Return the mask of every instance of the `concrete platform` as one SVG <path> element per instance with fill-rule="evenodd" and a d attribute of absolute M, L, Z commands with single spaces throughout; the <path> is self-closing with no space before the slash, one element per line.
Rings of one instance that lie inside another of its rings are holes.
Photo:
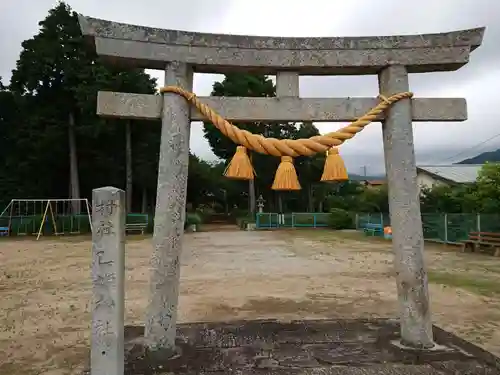
<path fill-rule="evenodd" d="M 435 339 L 439 349 L 428 351 L 405 350 L 393 343 L 398 342 L 399 328 L 397 320 L 379 319 L 375 320 L 312 320 L 281 322 L 273 320 L 257 321 L 242 321 L 226 323 L 197 323 L 180 325 L 178 329 L 178 355 L 168 360 L 166 354 L 148 352 L 140 342 L 144 327 L 128 326 L 125 331 L 126 347 L 125 375 L 149 374 L 203 374 L 220 375 L 225 374 L 300 375 L 370 375 L 374 374 L 409 375 L 491 375 L 500 374 L 500 359 L 485 351 L 439 328 L 434 326 Z"/>

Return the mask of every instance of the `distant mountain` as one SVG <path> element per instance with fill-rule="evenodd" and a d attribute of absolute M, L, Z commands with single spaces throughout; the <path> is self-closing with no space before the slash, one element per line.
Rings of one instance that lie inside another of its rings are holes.
<path fill-rule="evenodd" d="M 500 162 L 500 149 L 498 149 L 494 151 L 486 152 L 482 153 L 474 157 L 467 159 L 464 160 L 456 164 L 483 164 L 487 162 Z"/>

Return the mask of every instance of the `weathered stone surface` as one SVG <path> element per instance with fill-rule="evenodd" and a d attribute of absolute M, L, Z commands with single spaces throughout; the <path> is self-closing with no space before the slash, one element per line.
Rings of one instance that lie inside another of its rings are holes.
<path fill-rule="evenodd" d="M 189 116 L 189 105 L 183 98 L 176 95 L 167 93 L 163 97 L 163 106 L 161 140 L 159 160 L 157 193 L 153 240 L 154 248 L 151 259 L 150 293 L 145 332 L 145 338 L 151 348 L 174 350 L 179 289 L 180 264 L 186 207 L 186 195 L 188 175 L 190 127 Z M 190 91 L 192 87 L 192 73 L 189 67 L 182 63 L 169 63 L 165 70 L 165 84 L 179 86 Z"/>
<path fill-rule="evenodd" d="M 105 187 L 93 190 L 92 205 L 92 264 L 91 268 L 92 278 L 92 336 L 91 365 L 92 375 L 122 375 L 124 367 L 124 297 L 125 221 L 125 191 L 112 187 Z"/>
<path fill-rule="evenodd" d="M 281 98 L 284 97 L 300 97 L 299 80 L 299 74 L 296 72 L 283 71 L 285 72 L 278 72 L 276 78 L 276 96 Z"/>
<path fill-rule="evenodd" d="M 379 103 L 380 99 L 374 98 L 296 98 L 290 97 L 276 98 L 210 97 L 199 97 L 200 100 L 229 121 L 241 122 L 250 121 L 298 121 L 333 122 L 344 122 L 351 121 L 363 115 L 370 109 Z M 162 96 L 155 95 L 122 93 L 101 91 L 98 95 L 97 113 L 101 116 L 134 119 L 158 120 L 161 116 L 162 104 Z M 466 100 L 462 98 L 415 98 L 411 100 L 413 121 L 419 122 L 428 121 L 465 121 L 467 117 L 467 111 Z M 192 106 L 190 117 L 192 121 L 200 121 L 206 119 Z M 380 119 L 385 118 L 382 113 Z"/>
<path fill-rule="evenodd" d="M 402 99 L 388 109 L 386 118 L 382 126 L 386 171 L 388 183 L 389 195 L 390 220 L 393 236 L 392 241 L 395 258 L 394 263 L 396 274 L 402 343 L 414 347 L 433 347 L 433 341 L 427 277 L 423 256 L 423 240 L 422 225 L 416 173 L 416 166 L 413 142 L 411 104 L 409 99 Z M 408 74 L 405 66 L 389 66 L 379 74 L 380 93 L 387 96 L 400 92 L 408 91 Z"/>
<path fill-rule="evenodd" d="M 468 375 L 472 374 L 499 375 L 500 372 L 492 359 L 479 355 L 468 355 L 460 340 L 453 335 L 437 335 L 437 342 L 448 350 L 444 351 L 402 351 L 391 345 L 391 340 L 398 339 L 399 325 L 393 320 L 381 319 L 377 320 L 352 320 L 344 321 L 324 320 L 298 321 L 283 323 L 276 321 L 243 321 L 228 323 L 195 323 L 179 325 L 177 343 L 180 353 L 179 357 L 171 359 L 154 356 L 145 349 L 135 347 L 127 352 L 126 374 L 203 374 L 220 375 L 224 374 L 313 375 L 421 375 Z M 326 332 L 333 337 L 351 337 L 350 341 L 346 343 L 339 341 L 326 341 L 318 342 L 319 337 L 311 337 L 310 332 Z M 126 339 L 130 341 L 142 335 L 142 327 L 126 327 Z M 294 337 L 290 342 L 280 342 L 276 339 L 281 336 Z M 233 342 L 228 346 L 219 344 Z"/>
<path fill-rule="evenodd" d="M 375 342 L 379 337 L 384 337 L 388 340 L 396 338 L 398 334 L 396 321 L 386 320 L 381 321 L 355 320 L 345 320 L 341 321 L 324 319 L 317 321 L 294 321 L 286 323 L 275 320 L 269 320 L 259 321 L 259 325 L 249 325 L 247 321 L 224 323 L 184 324 L 178 334 L 180 342 L 196 342 L 199 346 L 216 347 L 235 347 L 245 345 L 255 345 L 262 346 L 276 344 L 350 343 L 362 341 L 366 343 Z M 358 330 L 362 324 L 363 330 Z"/>
<path fill-rule="evenodd" d="M 292 68 L 304 75 L 322 75 L 326 74 L 349 75 L 375 74 L 382 68 L 391 64 L 399 64 L 407 66 L 410 72 L 454 71 L 458 69 L 469 61 L 470 47 L 452 47 L 407 49 L 349 50 L 243 50 L 236 50 L 232 48 L 218 48 L 155 44 L 127 40 L 107 39 L 97 37 L 95 41 L 96 52 L 102 58 L 116 65 L 132 68 L 159 69 L 168 61 L 182 61 L 192 65 L 195 72 L 224 74 L 230 72 L 245 72 L 250 71 L 261 74 L 275 74 L 279 71 L 288 68 Z"/>
<path fill-rule="evenodd" d="M 330 49 L 380 49 L 455 46 L 470 46 L 474 49 L 481 45 L 485 28 L 478 28 L 442 33 L 414 35 L 388 36 L 334 37 L 276 37 L 202 33 L 163 29 L 121 23 L 79 15 L 79 20 L 82 32 L 85 35 L 117 39 L 122 39 L 162 44 L 185 45 L 208 47 L 224 47 L 254 49 L 309 49 L 313 50 Z"/>
<path fill-rule="evenodd" d="M 434 368 L 441 371 L 440 374 L 458 374 L 485 375 L 496 375 L 500 374 L 500 371 L 491 366 L 485 368 L 483 363 L 476 360 L 466 361 L 468 362 L 445 361 L 433 363 Z"/>
<path fill-rule="evenodd" d="M 468 62 L 470 52 L 481 44 L 485 28 L 481 28 L 438 34 L 374 37 L 314 38 L 285 38 L 197 33 L 174 30 L 168 30 L 125 24 L 85 17 L 80 14 L 79 18 L 82 32 L 92 40 L 99 55 L 113 62 L 131 66 L 162 70 L 166 61 L 180 61 L 192 64 L 195 71 L 210 73 L 225 73 L 232 70 L 246 71 L 250 69 L 256 72 L 267 74 L 274 74 L 282 68 L 295 68 L 299 74 L 375 74 L 382 68 L 391 64 L 405 64 L 410 72 L 420 72 L 454 70 Z"/>

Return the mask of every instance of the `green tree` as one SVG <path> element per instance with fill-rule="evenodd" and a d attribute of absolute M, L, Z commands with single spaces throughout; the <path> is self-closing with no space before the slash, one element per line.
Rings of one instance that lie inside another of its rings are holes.
<path fill-rule="evenodd" d="M 49 14 L 40 24 L 40 32 L 32 38 L 22 43 L 22 51 L 11 79 L 11 89 L 19 94 L 36 95 L 40 100 L 40 105 L 51 103 L 53 108 L 57 108 L 57 115 L 58 119 L 67 123 L 67 142 L 69 150 L 70 188 L 72 198 L 80 198 L 80 191 L 76 137 L 76 124 L 80 116 L 79 105 L 77 97 L 78 87 L 83 77 L 81 73 L 87 69 L 92 69 L 93 60 L 86 51 L 75 15 L 65 3 L 61 2 L 54 8 L 49 10 Z"/>
<path fill-rule="evenodd" d="M 364 187 L 358 199 L 357 206 L 358 206 L 357 210 L 361 212 L 377 212 L 388 213 L 389 209 L 388 188 L 386 184 L 378 187 Z"/>
<path fill-rule="evenodd" d="M 213 86 L 212 96 L 274 97 L 276 88 L 273 83 L 268 77 L 261 75 L 237 73 L 227 74 L 222 82 L 216 82 Z M 257 175 L 255 182 L 250 181 L 249 186 L 250 209 L 255 212 L 255 195 L 262 195 L 266 201 L 266 207 L 277 209 L 276 201 L 284 193 L 276 193 L 270 189 L 275 173 L 280 161 L 279 158 L 248 151 Z M 285 138 L 292 139 L 297 137 L 299 130 L 304 134 L 308 131 L 318 133 L 316 128 L 310 126 L 299 129 L 292 123 L 243 122 L 234 124 L 240 128 L 247 130 L 255 134 L 262 134 L 266 136 L 281 139 Z M 233 142 L 218 131 L 213 124 L 205 121 L 204 126 L 205 136 L 209 142 L 211 148 L 215 155 L 227 162 L 232 158 L 237 147 Z M 294 194 L 285 193 L 288 199 Z M 298 162 L 300 166 L 306 163 Z"/>
<path fill-rule="evenodd" d="M 217 186 L 217 181 L 213 180 L 211 171 L 212 167 L 209 163 L 201 159 L 193 154 L 189 154 L 189 169 L 187 193 L 187 202 L 191 204 L 195 211 L 200 204 L 206 203 L 210 200 L 214 201 L 215 193 Z"/>
<path fill-rule="evenodd" d="M 17 159 L 18 146 L 15 141 L 15 137 L 18 124 L 23 120 L 22 98 L 17 97 L 4 86 L 0 80 L 0 164 L 3 166 L 0 169 L 0 212 L 17 192 L 20 186 L 19 176 L 19 172 L 23 168 L 17 163 Z"/>
<path fill-rule="evenodd" d="M 96 56 L 87 46 L 81 34 L 76 13 L 62 1 L 50 10 L 46 18 L 39 23 L 40 33 L 22 43 L 23 49 L 13 72 L 10 88 L 15 95 L 23 98 L 26 110 L 23 120 L 19 124 L 15 137 L 18 148 L 17 159 L 23 170 L 19 172 L 25 185 L 19 193 L 27 197 L 60 196 L 80 197 L 81 189 L 87 197 L 93 188 L 105 185 L 126 186 L 131 200 L 131 171 L 139 169 L 143 175 L 153 175 L 157 172 L 149 163 L 147 169 L 136 166 L 131 157 L 131 149 L 146 149 L 147 155 L 143 155 L 141 162 L 144 167 L 144 158 L 151 159 L 156 158 L 156 149 L 149 144 L 147 148 L 139 142 L 150 142 L 155 135 L 145 137 L 143 133 L 160 133 L 150 123 L 135 122 L 128 125 L 122 121 L 101 119 L 96 116 L 96 99 L 98 90 L 107 90 L 154 93 L 155 81 L 141 70 L 123 71 L 103 65 Z M 138 179 L 140 185 L 148 178 Z M 37 185 L 35 191 L 27 185 Z M 66 188 L 65 182 L 70 182 L 70 189 Z M 30 183 L 37 178 L 37 184 Z"/>
<path fill-rule="evenodd" d="M 328 211 L 335 209 L 340 209 L 348 211 L 365 211 L 365 207 L 362 203 L 361 196 L 365 192 L 365 188 L 358 181 L 347 181 L 328 183 L 328 184 L 332 189 L 326 198 L 326 207 Z"/>
<path fill-rule="evenodd" d="M 222 82 L 215 82 L 213 86 L 211 96 L 224 96 L 229 97 L 233 96 L 252 97 L 271 97 L 275 96 L 275 88 L 271 80 L 265 76 L 239 73 L 227 74 Z M 210 122 L 204 122 L 204 134 L 212 150 L 216 156 L 226 161 L 232 158 L 236 150 L 236 146 L 230 139 L 226 137 Z M 270 130 L 270 124 L 258 122 L 246 122 L 244 123 L 235 123 L 239 128 L 247 130 L 253 133 L 263 133 Z"/>
<path fill-rule="evenodd" d="M 475 212 L 481 207 L 476 204 L 477 200 L 477 196 L 475 192 L 476 188 L 475 184 L 470 185 L 458 185 L 454 186 L 446 185 L 437 185 L 430 188 L 422 188 L 420 196 L 421 210 L 424 213 L 470 213 Z"/>
<path fill-rule="evenodd" d="M 305 156 L 297 157 L 295 161 L 295 165 L 302 189 L 300 194 L 295 194 L 301 202 L 307 202 L 307 206 L 301 209 L 310 212 L 315 212 L 315 202 L 314 191 L 319 192 L 317 199 L 323 194 L 325 189 L 331 188 L 330 184 L 320 182 L 321 176 L 324 168 L 325 160 L 325 154 L 321 153 L 312 156 Z M 312 122 L 306 122 L 301 124 L 293 136 L 294 139 L 307 138 L 320 135 L 319 131 Z"/>
<path fill-rule="evenodd" d="M 500 163 L 486 163 L 481 169 L 478 176 L 476 186 L 477 184 L 477 190 L 472 193 L 482 213 L 492 213 L 498 214 L 500 211 Z"/>

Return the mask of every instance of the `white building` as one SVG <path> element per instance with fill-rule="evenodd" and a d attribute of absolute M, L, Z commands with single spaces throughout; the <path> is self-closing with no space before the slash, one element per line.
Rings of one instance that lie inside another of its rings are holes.
<path fill-rule="evenodd" d="M 455 164 L 451 165 L 441 165 L 417 166 L 417 184 L 421 190 L 422 187 L 432 188 L 437 185 L 451 185 L 472 183 L 476 181 L 479 172 L 483 165 L 481 164 Z"/>

